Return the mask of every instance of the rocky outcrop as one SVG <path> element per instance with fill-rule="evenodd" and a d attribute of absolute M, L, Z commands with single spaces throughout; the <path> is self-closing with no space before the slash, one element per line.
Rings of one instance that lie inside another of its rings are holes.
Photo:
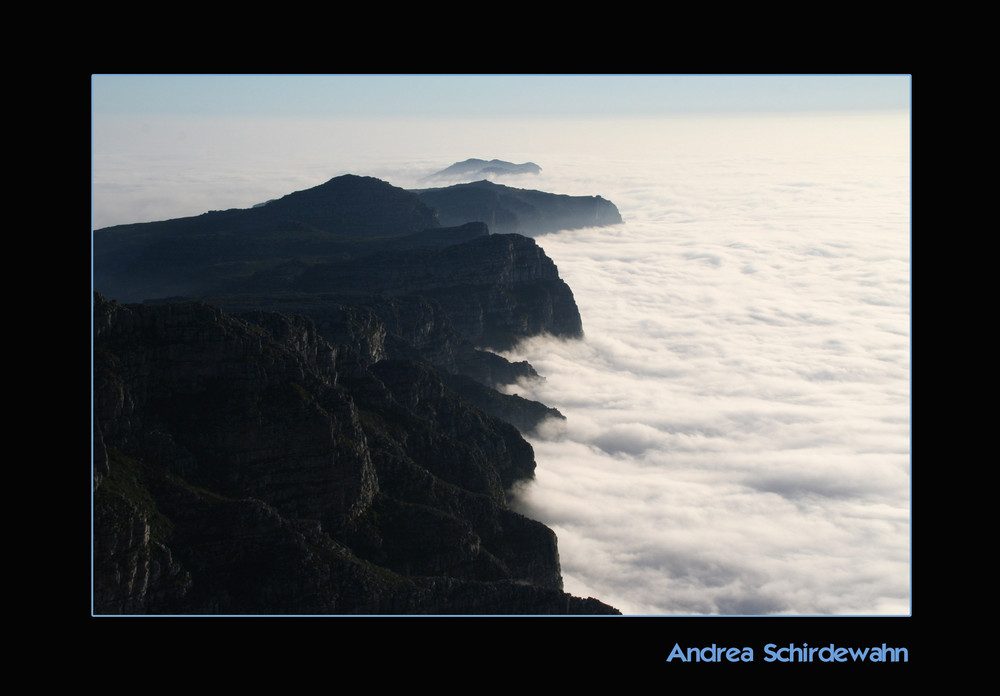
<path fill-rule="evenodd" d="M 559 278 L 557 268 L 533 240 L 514 235 L 492 235 L 483 222 L 470 222 L 451 227 L 419 228 L 437 222 L 433 212 L 415 195 L 375 179 L 347 175 L 248 210 L 216 211 L 202 216 L 96 230 L 94 237 L 94 287 L 121 302 L 166 297 L 198 298 L 230 311 L 253 309 L 303 314 L 312 318 L 325 338 L 335 344 L 361 327 L 377 325 L 384 334 L 353 335 L 361 354 L 386 355 L 387 341 L 396 354 L 427 360 L 447 373 L 465 375 L 489 387 L 537 376 L 527 363 L 513 364 L 486 349 L 505 350 L 525 336 L 547 333 L 569 337 L 582 335 L 582 322 L 570 288 Z M 508 400 L 503 410 L 526 428 L 536 425 L 532 405 Z M 502 397 L 479 400 L 490 409 L 500 404 Z"/>
<path fill-rule="evenodd" d="M 299 276 L 294 286 L 295 291 L 311 294 L 355 291 L 361 287 L 368 293 L 392 296 L 420 296 L 438 303 L 461 335 L 476 346 L 505 351 L 522 338 L 545 333 L 563 337 L 582 336 L 582 321 L 571 290 L 559 277 L 556 266 L 533 240 L 519 235 L 497 235 L 493 234 L 437 250 L 415 250 L 405 253 L 380 253 L 367 256 L 361 264 L 357 260 L 335 261 L 314 265 Z"/>
<path fill-rule="evenodd" d="M 478 221 L 487 224 L 493 234 L 515 233 L 530 236 L 586 227 L 600 227 L 623 223 L 621 216 L 614 203 L 599 196 L 574 196 L 508 187 L 485 180 L 445 187 L 415 190 L 421 201 L 435 210 L 441 225 L 449 226 Z"/>
<path fill-rule="evenodd" d="M 419 195 L 371 178 L 347 175 L 255 208 L 207 213 L 196 217 L 107 228 L 93 232 L 93 288 L 122 303 L 168 297 L 207 298 L 330 293 L 425 297 L 440 304 L 459 333 L 477 347 L 506 349 L 522 337 L 544 333 L 570 337 L 582 334 L 582 323 L 571 291 L 559 277 L 555 265 L 534 241 L 515 234 L 502 234 L 474 216 L 463 216 L 448 208 L 436 210 L 422 200 L 428 196 L 466 195 L 464 187 L 426 191 Z M 500 200 L 544 197 L 548 203 L 532 207 L 552 223 L 551 210 L 576 205 L 573 198 L 501 188 Z M 440 225 L 441 216 L 451 216 L 459 222 Z M 561 224 L 572 226 L 575 214 L 561 218 Z M 594 211 L 584 214 L 594 221 Z"/>
<path fill-rule="evenodd" d="M 599 602 L 572 597 L 562 592 L 555 535 L 547 528 L 508 509 L 505 490 L 515 481 L 533 475 L 532 449 L 511 424 L 488 415 L 455 393 L 428 362 L 392 356 L 376 317 L 361 311 L 363 344 L 330 344 L 307 317 L 255 310 L 234 316 L 201 302 L 125 305 L 95 297 L 94 310 L 94 609 L 96 613 L 262 614 L 507 613 L 617 613 Z"/>
<path fill-rule="evenodd" d="M 442 228 L 434 212 L 414 194 L 374 178 L 344 175 L 312 188 L 293 193 L 255 208 L 207 212 L 198 216 L 153 222 L 121 225 L 93 231 L 93 259 L 94 287 L 113 299 L 128 302 L 171 296 L 196 297 L 225 291 L 234 280 L 242 281 L 263 270 L 269 280 L 288 270 L 307 266 L 315 261 L 351 256 L 359 243 L 403 239 L 425 230 Z M 437 233 L 428 236 L 429 243 L 438 244 Z"/>
<path fill-rule="evenodd" d="M 241 316 L 251 310 L 305 315 L 313 321 L 320 336 L 331 344 L 352 346 L 351 356 L 365 369 L 385 359 L 407 359 L 427 362 L 440 372 L 447 385 L 458 394 L 488 413 L 514 424 L 522 433 L 529 433 L 547 418 L 564 419 L 557 410 L 529 400 L 499 392 L 497 388 L 524 380 L 532 381 L 542 379 L 530 364 L 524 361 L 512 362 L 494 353 L 477 348 L 457 330 L 439 303 L 421 296 L 358 295 L 350 293 L 320 293 L 206 298 L 207 302 L 229 313 Z"/>
<path fill-rule="evenodd" d="M 445 227 L 418 195 L 366 177 L 345 176 L 248 210 L 213 211 L 202 216 L 97 230 L 94 234 L 94 287 L 115 299 L 94 298 L 94 604 L 96 613 L 377 613 L 617 613 L 599 602 L 564 594 L 553 531 L 508 509 L 507 489 L 534 474 L 534 454 L 522 435 L 559 412 L 494 388 L 538 376 L 528 363 L 513 363 L 494 353 L 532 335 L 581 336 L 583 326 L 572 294 L 552 262 L 532 239 L 516 234 L 493 235 L 485 223 L 473 220 Z"/>
<path fill-rule="evenodd" d="M 226 497 L 260 497 L 289 516 L 315 519 L 338 529 L 368 507 L 376 491 L 375 474 L 366 449 L 356 405 L 337 385 L 337 350 L 320 339 L 310 321 L 278 314 L 260 314 L 254 323 L 236 320 L 205 304 L 191 303 L 152 306 L 111 304 L 98 300 L 95 309 L 94 409 L 103 442 L 143 461 L 170 462 L 166 472 Z M 284 461 L 295 462 L 295 467 L 280 467 Z"/>

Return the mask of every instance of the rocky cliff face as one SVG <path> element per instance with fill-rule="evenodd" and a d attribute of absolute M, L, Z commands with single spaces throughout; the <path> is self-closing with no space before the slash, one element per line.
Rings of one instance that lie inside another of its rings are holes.
<path fill-rule="evenodd" d="M 328 344 L 307 318 L 261 311 L 234 317 L 203 303 L 122 305 L 96 297 L 94 310 L 95 528 L 94 551 L 94 600 L 96 613 L 544 613 L 614 613 L 599 602 L 571 597 L 562 592 L 555 536 L 551 530 L 508 509 L 504 488 L 533 472 L 532 449 L 512 425 L 488 415 L 457 396 L 426 362 L 388 358 L 371 363 L 352 346 Z"/>
<path fill-rule="evenodd" d="M 452 390 L 490 414 L 512 423 L 523 433 L 529 433 L 547 418 L 564 419 L 557 410 L 529 400 L 496 391 L 499 386 L 513 384 L 522 379 L 542 379 L 528 362 L 511 362 L 497 354 L 476 348 L 455 326 L 439 303 L 422 296 L 359 295 L 351 293 L 319 293 L 314 294 L 251 295 L 234 297 L 205 298 L 209 302 L 229 313 L 245 313 L 252 310 L 304 315 L 313 321 L 320 336 L 331 344 L 352 346 L 351 357 L 365 368 L 388 358 L 418 360 L 432 365 Z"/>
<path fill-rule="evenodd" d="M 578 337 L 583 327 L 572 293 L 540 246 L 522 235 L 493 235 L 481 221 L 441 228 L 433 210 L 416 195 L 364 177 L 350 176 L 252 208 L 94 232 L 94 289 L 110 289 L 115 302 L 97 293 L 94 304 L 94 605 L 96 613 L 343 613 L 535 614 L 617 612 L 596 600 L 575 598 L 563 593 L 555 535 L 543 525 L 509 510 L 505 492 L 516 482 L 534 475 L 533 451 L 522 435 L 546 418 L 562 418 L 556 409 L 498 392 L 495 386 L 538 376 L 528 363 L 512 363 L 492 352 L 539 333 Z M 186 297 L 155 300 L 164 291 Z"/>
<path fill-rule="evenodd" d="M 206 212 L 199 216 L 116 226 L 93 231 L 94 287 L 113 299 L 130 302 L 169 296 L 195 297 L 222 291 L 234 281 L 245 281 L 256 272 L 264 272 L 269 279 L 318 261 L 352 254 L 359 241 L 379 243 L 385 240 L 402 239 L 419 232 L 441 228 L 434 211 L 412 194 L 378 179 L 346 175 L 253 208 Z M 437 242 L 432 232 L 429 243 Z"/>
<path fill-rule="evenodd" d="M 421 296 L 439 304 L 457 331 L 467 340 L 480 347 L 504 351 L 522 338 L 546 332 L 560 337 L 580 337 L 583 331 L 581 318 L 570 288 L 559 277 L 555 265 L 532 239 L 518 235 L 489 235 L 439 250 L 422 249 L 405 252 L 381 252 L 364 258 L 362 264 L 355 259 L 318 264 L 306 270 L 296 280 L 292 289 L 305 294 L 348 292 L 361 288 L 372 294 L 392 296 Z"/>

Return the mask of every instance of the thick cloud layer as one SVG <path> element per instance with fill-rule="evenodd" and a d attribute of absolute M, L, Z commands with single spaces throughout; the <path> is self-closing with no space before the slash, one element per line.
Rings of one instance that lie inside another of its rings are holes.
<path fill-rule="evenodd" d="M 545 380 L 509 389 L 558 407 L 569 419 L 531 438 L 539 464 L 536 481 L 519 492 L 516 505 L 557 530 L 567 590 L 599 597 L 630 614 L 904 614 L 909 612 L 909 222 L 908 149 L 884 152 L 864 147 L 864 136 L 830 151 L 823 120 L 799 126 L 815 129 L 816 143 L 802 137 L 793 149 L 776 136 L 732 155 L 712 148 L 716 156 L 634 160 L 601 182 L 600 193 L 617 202 L 627 222 L 620 227 L 557 233 L 538 239 L 576 294 L 587 337 L 573 343 L 541 338 L 528 342 L 510 356 L 531 361 Z"/>

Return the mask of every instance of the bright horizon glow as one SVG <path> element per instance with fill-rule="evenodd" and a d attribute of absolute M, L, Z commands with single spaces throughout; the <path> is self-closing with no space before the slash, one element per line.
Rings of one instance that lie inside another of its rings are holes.
<path fill-rule="evenodd" d="M 725 113 L 706 116 L 669 115 L 624 117 L 460 118 L 405 117 L 331 118 L 115 116 L 101 119 L 93 124 L 93 228 L 198 215 L 209 210 L 243 208 L 317 185 L 343 174 L 373 175 L 405 189 L 426 186 L 421 177 L 469 157 L 498 158 L 516 162 L 533 161 L 543 167 L 543 178 L 525 181 L 527 187 L 539 187 L 566 152 L 574 152 L 584 163 L 589 153 L 608 153 L 617 160 L 658 156 L 668 159 L 687 156 L 699 158 L 754 152 L 767 138 L 778 137 L 786 143 L 802 142 L 817 147 L 812 130 L 802 128 L 796 114 L 756 114 L 749 116 Z M 842 111 L 813 114 L 816 123 L 829 123 L 822 136 L 829 155 L 839 148 L 864 146 L 873 154 L 908 145 L 909 129 L 899 130 L 897 112 Z M 602 194 L 594 190 L 578 190 L 578 195 Z M 852 128 L 854 123 L 866 123 L 864 129 Z"/>
<path fill-rule="evenodd" d="M 674 119 L 704 119 L 703 128 L 681 127 L 691 140 L 670 139 L 670 153 L 726 141 L 739 148 L 749 141 L 739 122 L 740 115 L 786 116 L 806 112 L 838 117 L 854 111 L 856 117 L 876 111 L 909 112 L 911 83 L 909 75 L 186 75 L 92 75 L 92 195 L 94 228 L 196 215 L 212 210 L 246 207 L 350 173 L 378 176 L 404 188 L 418 183 L 399 169 L 402 163 L 441 168 L 469 157 L 498 158 L 519 161 L 544 158 L 573 146 L 582 155 L 592 150 L 609 151 L 626 158 L 648 147 L 637 135 L 658 131 L 646 127 L 650 120 L 662 120 L 661 133 L 669 133 Z"/>

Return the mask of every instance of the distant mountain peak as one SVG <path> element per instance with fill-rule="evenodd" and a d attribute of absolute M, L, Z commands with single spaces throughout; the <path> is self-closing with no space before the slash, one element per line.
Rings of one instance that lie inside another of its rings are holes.
<path fill-rule="evenodd" d="M 498 159 L 487 160 L 475 158 L 471 158 L 461 162 L 457 162 L 442 170 L 433 174 L 428 178 L 445 178 L 452 177 L 467 178 L 471 177 L 476 178 L 491 175 L 499 176 L 515 174 L 538 174 L 541 170 L 540 166 L 532 162 L 517 164 Z"/>

